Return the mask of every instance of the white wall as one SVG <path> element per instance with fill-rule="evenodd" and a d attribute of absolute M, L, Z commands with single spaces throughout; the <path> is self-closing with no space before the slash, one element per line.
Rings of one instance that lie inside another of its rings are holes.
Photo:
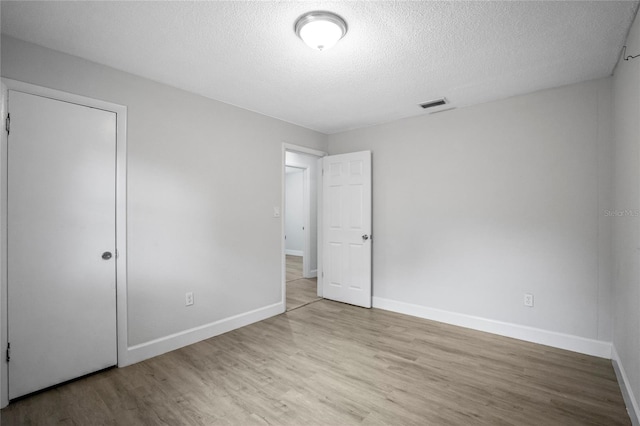
<path fill-rule="evenodd" d="M 317 223 L 317 214 L 318 204 L 317 206 L 318 193 L 317 188 L 318 184 L 317 180 L 318 172 L 318 157 L 312 155 L 295 152 L 286 152 L 285 160 L 286 164 L 301 167 L 307 167 L 309 171 L 308 175 L 310 182 L 310 221 L 309 225 L 310 229 L 310 251 L 309 258 L 311 275 L 314 276 L 317 270 L 317 234 L 318 230 Z"/>
<path fill-rule="evenodd" d="M 640 219 L 638 215 L 640 211 L 640 58 L 627 61 L 619 61 L 613 77 L 615 150 L 614 159 L 614 202 L 612 210 L 617 214 L 608 218 L 613 225 L 613 254 L 614 262 L 613 313 L 614 328 L 613 341 L 619 364 L 626 376 L 629 394 L 634 395 L 636 425 L 640 416 L 640 349 Z M 640 53 L 640 23 L 637 17 L 627 38 L 628 55 L 636 55 Z"/>
<path fill-rule="evenodd" d="M 296 169 L 288 167 L 285 177 L 285 233 L 286 237 L 285 244 L 285 249 L 288 254 L 293 254 L 301 256 L 304 249 L 304 211 L 303 188 L 303 169 Z"/>
<path fill-rule="evenodd" d="M 161 342 L 191 331 L 199 336 L 206 335 L 207 327 L 220 321 L 268 307 L 284 310 L 281 288 L 281 220 L 273 217 L 273 208 L 281 203 L 282 143 L 286 142 L 326 151 L 326 136 L 322 134 L 74 57 L 11 38 L 2 36 L 2 76 L 128 106 L 128 346 L 143 347 L 147 344 L 168 350 Z M 184 301 L 186 291 L 194 291 L 196 305 L 185 308 Z M 236 170 L 252 170 L 240 177 Z M 154 354 L 153 348 L 144 354 Z"/>
<path fill-rule="evenodd" d="M 599 213 L 607 206 L 610 192 L 611 80 L 607 78 L 446 112 L 409 119 L 329 136 L 329 154 L 363 150 L 373 151 L 373 282 L 374 306 L 403 306 L 409 311 L 435 312 L 443 318 L 452 313 L 468 323 L 497 321 L 519 326 L 526 335 L 529 326 L 546 332 L 551 337 L 575 336 L 588 344 L 597 339 L 595 351 L 606 357 L 611 335 L 610 292 L 610 223 Z M 522 298 L 526 292 L 534 294 L 535 308 L 524 307 Z"/>

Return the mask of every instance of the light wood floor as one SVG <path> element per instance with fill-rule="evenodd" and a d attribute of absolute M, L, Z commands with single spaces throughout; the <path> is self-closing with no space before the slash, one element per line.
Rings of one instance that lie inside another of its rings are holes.
<path fill-rule="evenodd" d="M 2 413 L 2 425 L 268 425 L 630 425 L 610 361 L 375 309 L 365 309 L 323 300 L 266 320 L 125 368 L 109 370 L 11 404 Z"/>
<path fill-rule="evenodd" d="M 317 278 L 307 279 L 303 278 L 303 274 L 302 257 L 286 255 L 286 307 L 287 311 L 298 308 L 312 302 L 316 301 L 321 299 L 317 295 Z"/>
<path fill-rule="evenodd" d="M 303 278 L 303 270 L 302 257 L 298 256 L 286 255 L 286 280 L 287 282 Z"/>

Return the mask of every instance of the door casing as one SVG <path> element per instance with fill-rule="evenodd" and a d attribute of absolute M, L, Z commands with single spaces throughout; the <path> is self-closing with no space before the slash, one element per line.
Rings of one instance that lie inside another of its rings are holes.
<path fill-rule="evenodd" d="M 116 318 L 118 366 L 127 365 L 127 271 L 126 232 L 127 207 L 126 203 L 127 173 L 127 106 L 120 105 L 13 80 L 2 78 L 2 118 L 3 124 L 8 112 L 7 104 L 8 90 L 13 90 L 108 111 L 116 113 L 116 260 Z M 0 407 L 8 406 L 8 363 L 4 354 L 7 347 L 8 328 L 7 281 L 7 138 L 7 132 L 3 128 L 0 149 L 0 355 Z"/>

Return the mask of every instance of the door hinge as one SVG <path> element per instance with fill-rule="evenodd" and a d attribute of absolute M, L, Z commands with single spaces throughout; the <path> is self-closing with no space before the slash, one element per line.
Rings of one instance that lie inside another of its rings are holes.
<path fill-rule="evenodd" d="M 5 122 L 5 126 L 7 134 L 10 134 L 10 114 L 7 114 L 7 116 Z"/>
<path fill-rule="evenodd" d="M 322 169 L 322 176 L 324 176 L 324 169 Z"/>
<path fill-rule="evenodd" d="M 10 347 L 10 343 L 7 344 L 6 357 L 6 361 L 9 362 L 10 360 L 10 354 L 11 352 Z"/>

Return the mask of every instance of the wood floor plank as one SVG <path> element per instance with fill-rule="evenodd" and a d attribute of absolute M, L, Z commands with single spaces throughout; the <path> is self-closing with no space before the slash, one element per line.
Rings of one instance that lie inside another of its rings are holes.
<path fill-rule="evenodd" d="M 303 425 L 630 425 L 611 361 L 376 309 L 364 309 L 330 301 L 322 300 L 266 320 L 125 368 L 108 370 L 15 402 L 1 412 L 3 425 Z"/>
<path fill-rule="evenodd" d="M 303 257 L 300 256 L 286 255 L 286 281 L 291 281 L 303 278 Z"/>
<path fill-rule="evenodd" d="M 303 278 L 292 281 L 286 282 L 286 309 L 291 310 L 296 309 L 309 303 L 316 301 L 321 299 L 317 295 L 317 283 L 315 278 L 311 279 L 305 279 Z"/>
<path fill-rule="evenodd" d="M 286 258 L 287 276 L 286 289 L 286 311 L 295 309 L 320 299 L 317 295 L 317 278 L 307 279 L 303 278 L 303 274 L 302 257 L 287 255 Z"/>

